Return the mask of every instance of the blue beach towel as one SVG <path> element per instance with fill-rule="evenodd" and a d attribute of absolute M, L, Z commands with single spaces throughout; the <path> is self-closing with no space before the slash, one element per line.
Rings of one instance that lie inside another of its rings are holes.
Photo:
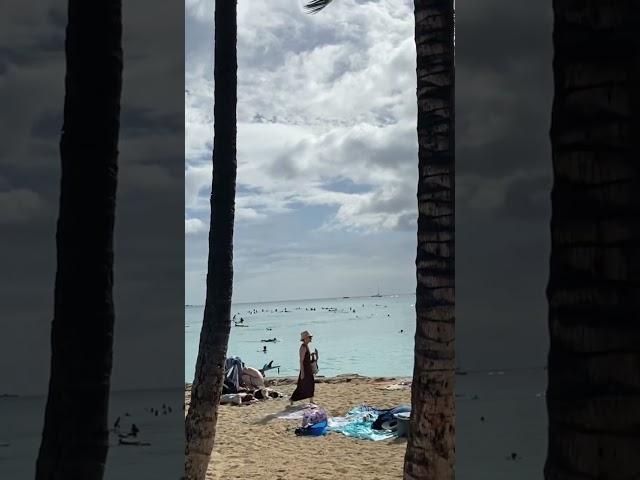
<path fill-rule="evenodd" d="M 328 427 L 329 431 L 341 433 L 347 436 L 361 439 L 377 441 L 389 439 L 395 436 L 393 432 L 381 431 L 377 431 L 372 428 L 373 423 L 382 411 L 369 406 L 363 405 L 354 408 L 349 411 L 345 417 L 337 417 L 329 418 Z"/>

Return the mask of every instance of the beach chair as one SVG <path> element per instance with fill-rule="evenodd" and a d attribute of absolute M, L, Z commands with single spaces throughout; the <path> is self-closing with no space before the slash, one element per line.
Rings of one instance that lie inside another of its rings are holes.
<path fill-rule="evenodd" d="M 272 365 L 273 361 L 271 361 L 263 366 L 259 371 L 264 377 L 265 375 L 265 373 L 270 370 L 275 369 L 277 369 L 278 375 L 280 372 L 279 370 L 280 366 L 278 365 Z"/>

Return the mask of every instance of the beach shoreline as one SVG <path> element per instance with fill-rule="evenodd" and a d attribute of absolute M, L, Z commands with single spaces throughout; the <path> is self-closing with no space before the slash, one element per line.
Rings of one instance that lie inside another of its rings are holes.
<path fill-rule="evenodd" d="M 284 420 L 277 417 L 292 411 L 288 398 L 295 387 L 296 377 L 273 377 L 266 379 L 265 385 L 284 394 L 284 398 L 268 400 L 244 406 L 220 405 L 217 427 L 216 441 L 206 479 L 226 480 L 263 479 L 287 480 L 303 477 L 310 480 L 332 480 L 338 478 L 360 478 L 383 480 L 400 479 L 402 475 L 406 439 L 396 438 L 381 441 L 361 440 L 333 432 L 320 437 L 297 437 L 293 431 L 300 426 L 300 421 Z M 406 385 L 394 390 L 386 389 L 391 385 L 398 385 L 409 380 L 405 377 L 368 377 L 351 374 L 329 377 L 316 377 L 315 403 L 325 409 L 329 416 L 342 416 L 355 406 L 365 404 L 379 408 L 390 408 L 402 404 L 410 404 L 410 388 Z M 191 385 L 185 384 L 185 404 L 189 404 Z M 297 402 L 298 409 L 306 402 Z"/>
<path fill-rule="evenodd" d="M 393 382 L 404 382 L 411 381 L 412 377 L 402 376 L 368 376 L 352 373 L 346 373 L 333 376 L 315 376 L 315 384 L 339 384 L 343 383 L 362 384 Z M 266 387 L 273 387 L 285 385 L 295 385 L 297 381 L 297 377 L 291 376 L 269 376 L 264 379 Z M 190 392 L 192 385 L 190 382 L 185 382 L 185 392 Z"/>

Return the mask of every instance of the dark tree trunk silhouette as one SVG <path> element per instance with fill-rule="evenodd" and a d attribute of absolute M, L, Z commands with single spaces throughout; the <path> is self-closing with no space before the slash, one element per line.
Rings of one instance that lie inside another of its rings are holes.
<path fill-rule="evenodd" d="M 418 221 L 416 271 L 417 276 L 415 354 L 412 393 L 412 409 L 404 469 L 404 479 L 452 480 L 454 476 L 455 448 L 455 405 L 454 384 L 455 380 L 454 241 L 455 160 L 454 149 L 454 25 L 453 0 L 415 0 L 415 39 L 417 55 L 418 144 Z"/>
<path fill-rule="evenodd" d="M 547 406 L 549 421 L 549 443 L 544 473 L 547 480 L 597 479 L 618 480 L 640 478 L 640 42 L 637 34 L 640 23 L 640 3 L 627 1 L 554 0 L 554 96 L 550 134 L 554 176 L 552 203 L 550 272 L 548 288 L 550 347 L 548 362 Z"/>
<path fill-rule="evenodd" d="M 57 237 L 57 266 L 54 309 L 51 334 L 51 370 L 43 433 L 36 468 L 36 480 L 97 480 L 102 478 L 108 450 L 108 413 L 114 320 L 113 289 L 113 233 L 115 216 L 120 102 L 122 80 L 121 5 L 120 0 L 103 0 L 95 2 L 69 0 L 65 50 L 66 60 L 64 119 L 60 144 L 62 171 Z"/>
<path fill-rule="evenodd" d="M 190 404 L 186 420 L 186 459 L 185 472 L 187 480 L 204 480 L 214 444 L 219 401 L 224 377 L 224 368 L 231 323 L 231 306 L 233 275 L 233 236 L 237 161 L 236 154 L 237 54 L 236 50 L 237 30 L 237 6 L 235 0 L 216 0 L 215 8 L 214 101 L 214 129 L 213 172 L 208 267 L 205 308 L 194 382 L 192 387 Z"/>

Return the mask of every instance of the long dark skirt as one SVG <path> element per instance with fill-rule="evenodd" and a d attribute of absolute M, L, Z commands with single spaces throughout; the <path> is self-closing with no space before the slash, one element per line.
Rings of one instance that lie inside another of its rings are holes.
<path fill-rule="evenodd" d="M 290 399 L 292 401 L 296 401 L 314 397 L 315 384 L 315 380 L 312 373 L 311 362 L 311 355 L 307 346 L 303 362 L 304 379 L 298 378 L 296 390 L 293 393 Z"/>
<path fill-rule="evenodd" d="M 291 401 L 298 401 L 304 399 L 313 398 L 315 389 L 315 380 L 310 370 L 305 372 L 304 379 L 298 378 L 297 387 L 291 396 Z"/>

